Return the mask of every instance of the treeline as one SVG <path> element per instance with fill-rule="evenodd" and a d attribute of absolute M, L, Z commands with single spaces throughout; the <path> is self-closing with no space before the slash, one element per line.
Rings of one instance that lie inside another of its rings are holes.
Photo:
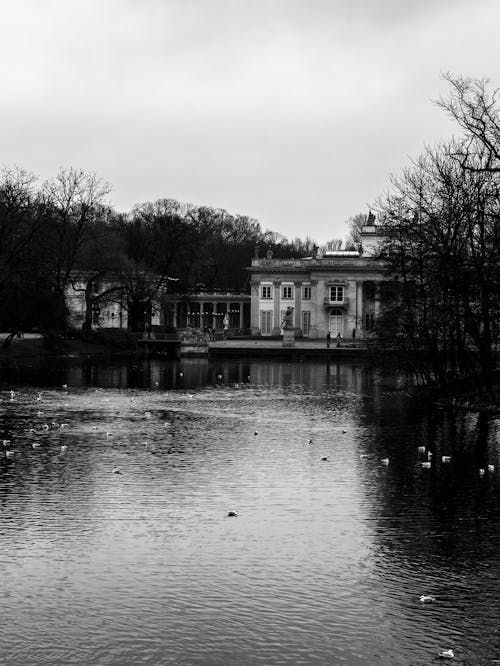
<path fill-rule="evenodd" d="M 493 397 L 500 330 L 500 119 L 495 90 L 490 90 L 488 81 L 449 76 L 445 77 L 451 88 L 449 95 L 437 104 L 455 120 L 461 136 L 428 149 L 397 177 L 393 178 L 391 191 L 378 201 L 378 220 L 386 227 L 387 241 L 381 254 L 387 264 L 390 280 L 383 287 L 385 306 L 379 324 L 379 335 L 401 340 L 405 350 L 412 350 L 418 376 L 425 382 L 437 382 L 442 386 L 455 386 L 463 378 L 475 378 L 478 388 Z"/>
<path fill-rule="evenodd" d="M 268 251 L 281 258 L 310 255 L 316 247 L 311 239 L 289 241 L 280 234 L 263 230 L 257 221 L 246 216 L 229 214 L 226 210 L 186 204 L 168 198 L 135 206 L 129 213 L 119 213 L 106 203 L 110 186 L 93 174 L 71 169 L 63 169 L 50 181 L 41 184 L 31 173 L 16 167 L 0 171 L 0 330 L 38 329 L 44 332 L 65 332 L 67 322 L 66 292 L 69 285 L 80 285 L 85 294 L 86 312 L 84 328 L 90 328 L 93 309 L 101 307 L 111 300 L 120 300 L 128 310 L 130 328 L 134 330 L 140 327 L 157 294 L 166 287 L 181 293 L 204 290 L 247 290 L 247 268 L 258 247 L 262 256 Z"/>

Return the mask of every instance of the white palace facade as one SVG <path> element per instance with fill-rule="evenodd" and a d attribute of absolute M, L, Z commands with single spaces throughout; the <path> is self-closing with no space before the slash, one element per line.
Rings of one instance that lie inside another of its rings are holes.
<path fill-rule="evenodd" d="M 347 251 L 329 252 L 312 257 L 297 259 L 254 258 L 250 267 L 251 279 L 251 335 L 274 336 L 281 334 L 287 308 L 293 308 L 292 320 L 297 336 L 316 338 L 326 337 L 328 331 L 332 338 L 365 338 L 373 329 L 379 308 L 379 283 L 384 279 L 381 262 L 374 257 L 375 249 L 382 239 L 380 229 L 373 225 L 362 227 L 361 237 L 363 252 Z"/>

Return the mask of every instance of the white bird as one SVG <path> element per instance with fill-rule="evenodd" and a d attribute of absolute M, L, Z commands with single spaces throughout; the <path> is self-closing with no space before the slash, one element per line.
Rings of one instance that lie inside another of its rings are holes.
<path fill-rule="evenodd" d="M 485 475 L 485 470 L 484 468 L 480 468 L 479 470 L 479 474 L 481 477 Z"/>
<path fill-rule="evenodd" d="M 438 654 L 438 658 L 445 659 L 453 659 L 455 655 L 452 649 L 448 649 L 443 651 Z"/>
<path fill-rule="evenodd" d="M 16 453 L 12 450 L 7 450 L 5 453 L 6 458 L 13 458 L 15 454 Z"/>
<path fill-rule="evenodd" d="M 33 448 L 37 448 L 41 446 L 41 443 L 39 442 L 33 442 L 32 447 Z"/>
<path fill-rule="evenodd" d="M 313 442 L 314 441 L 310 438 L 309 438 L 306 443 L 307 445 L 311 445 Z"/>
<path fill-rule="evenodd" d="M 68 426 L 68 424 L 66 423 L 61 423 L 60 426 L 60 428 L 64 428 Z"/>
<path fill-rule="evenodd" d="M 11 442 L 11 440 L 9 439 L 4 439 L 2 443 L 4 447 L 6 447 L 10 446 Z"/>
<path fill-rule="evenodd" d="M 419 601 L 422 603 L 430 603 L 435 601 L 435 597 L 431 595 L 422 595 L 419 597 Z"/>
<path fill-rule="evenodd" d="M 490 472 L 494 472 L 495 470 L 495 466 L 491 464 L 488 464 L 488 471 Z"/>
<path fill-rule="evenodd" d="M 431 462 L 429 461 L 423 461 L 425 462 L 421 462 L 421 467 L 425 469 L 430 469 L 431 467 Z"/>
<path fill-rule="evenodd" d="M 366 454 L 360 454 L 360 458 L 361 460 L 368 459 L 368 455 Z"/>
<path fill-rule="evenodd" d="M 150 411 L 146 411 L 145 413 L 145 417 L 147 418 L 151 418 L 151 413 Z"/>
<path fill-rule="evenodd" d="M 64 390 L 68 388 L 68 385 L 67 384 L 63 384 L 62 387 L 63 391 Z"/>
<path fill-rule="evenodd" d="M 451 462 L 451 456 L 443 455 L 441 459 L 443 463 L 447 463 Z"/>
<path fill-rule="evenodd" d="M 380 460 L 381 464 L 387 466 L 389 465 L 389 458 L 384 458 Z"/>
<path fill-rule="evenodd" d="M 426 449 L 426 447 L 424 446 L 418 446 L 418 452 L 421 453 L 425 453 Z"/>
<path fill-rule="evenodd" d="M 428 460 L 430 461 L 432 459 L 433 453 L 430 451 L 428 451 L 427 456 Z"/>
<path fill-rule="evenodd" d="M 61 453 L 65 453 L 67 450 L 67 445 L 61 445 Z"/>
<path fill-rule="evenodd" d="M 42 411 L 38 411 L 37 414 L 38 417 L 42 417 L 43 416 L 43 412 Z"/>

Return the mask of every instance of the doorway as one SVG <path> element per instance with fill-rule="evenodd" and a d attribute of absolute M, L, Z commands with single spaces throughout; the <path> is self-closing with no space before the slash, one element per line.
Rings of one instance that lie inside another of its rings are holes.
<path fill-rule="evenodd" d="M 329 316 L 328 329 L 332 338 L 336 338 L 340 332 L 340 337 L 344 337 L 344 328 L 343 315 L 341 309 L 332 309 Z"/>

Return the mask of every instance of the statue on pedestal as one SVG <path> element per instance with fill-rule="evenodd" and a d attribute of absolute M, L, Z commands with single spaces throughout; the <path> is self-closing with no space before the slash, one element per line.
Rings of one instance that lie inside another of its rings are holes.
<path fill-rule="evenodd" d="M 293 314 L 294 308 L 291 306 L 289 306 L 286 311 L 282 322 L 281 328 L 284 330 L 293 328 Z"/>
<path fill-rule="evenodd" d="M 283 331 L 283 347 L 294 347 L 295 343 L 295 331 L 293 323 L 293 316 L 294 308 L 291 306 L 289 306 L 286 311 L 283 319 L 281 327 Z"/>

